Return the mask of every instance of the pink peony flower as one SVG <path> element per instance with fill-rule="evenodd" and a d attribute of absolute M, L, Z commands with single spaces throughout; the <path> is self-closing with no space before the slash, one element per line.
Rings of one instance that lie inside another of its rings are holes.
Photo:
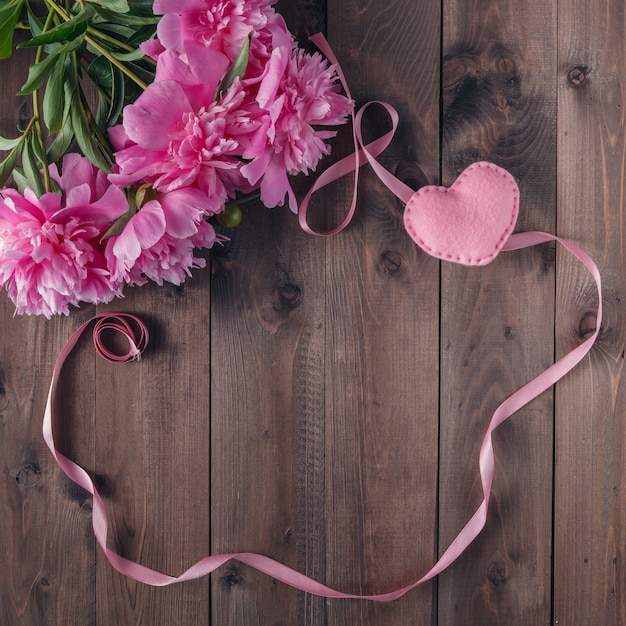
<path fill-rule="evenodd" d="M 161 285 L 165 281 L 179 285 L 189 276 L 192 268 L 205 266 L 205 259 L 194 257 L 194 248 L 209 248 L 220 239 L 206 219 L 210 214 L 205 211 L 206 196 L 197 189 L 179 189 L 168 193 L 161 194 L 154 200 L 147 202 L 129 221 L 122 233 L 106 240 L 105 254 L 114 281 L 122 281 L 130 285 L 143 285 L 150 279 Z"/>
<path fill-rule="evenodd" d="M 261 71 L 271 53 L 272 30 L 275 24 L 276 13 L 272 7 L 276 0 L 155 0 L 153 8 L 155 14 L 163 14 L 157 28 L 158 39 L 165 48 L 182 53 L 186 42 L 193 41 L 213 50 L 221 52 L 231 61 L 235 59 L 249 34 L 253 34 L 250 46 L 250 57 L 249 70 L 256 75 Z"/>
<path fill-rule="evenodd" d="M 128 209 L 126 198 L 121 190 L 109 184 L 105 174 L 93 167 L 88 159 L 76 154 L 67 154 L 63 162 L 63 174 L 59 175 L 55 166 L 51 166 L 51 173 L 63 194 L 47 193 L 39 198 L 28 188 L 23 195 L 13 189 L 5 188 L 0 191 L 0 287 L 6 287 L 18 314 L 42 314 L 48 317 L 58 313 L 69 314 L 69 305 L 77 305 L 81 301 L 91 303 L 108 302 L 116 296 L 121 296 L 121 286 L 111 283 L 106 261 L 99 247 L 99 240 L 110 224 Z"/>
<path fill-rule="evenodd" d="M 151 183 L 158 191 L 169 192 L 180 188 L 195 187 L 205 192 L 206 212 L 215 213 L 222 209 L 231 189 L 224 182 L 233 180 L 232 174 L 220 172 L 238 169 L 241 164 L 240 156 L 249 145 L 250 138 L 260 125 L 257 118 L 262 114 L 254 102 L 245 103 L 246 94 L 241 83 L 238 79 L 216 103 L 214 99 L 218 85 L 229 66 L 228 60 L 224 55 L 190 43 L 184 56 L 168 51 L 160 55 L 157 70 L 157 80 L 146 89 L 133 105 L 127 106 L 124 111 L 123 130 L 118 127 L 110 135 L 117 149 L 115 172 L 109 178 L 117 185 L 127 185 L 139 181 Z"/>
<path fill-rule="evenodd" d="M 251 184 L 260 186 L 262 202 L 269 207 L 282 205 L 287 194 L 291 210 L 297 212 L 297 203 L 287 175 L 306 174 L 315 169 L 322 156 L 330 153 L 330 147 L 324 141 L 336 135 L 334 131 L 313 128 L 317 126 L 335 126 L 344 124 L 352 108 L 352 102 L 340 93 L 334 68 L 319 54 L 310 55 L 298 48 L 294 48 L 274 101 L 269 104 L 269 125 L 261 130 L 266 144 L 264 150 L 257 150 L 259 154 L 244 153 L 244 157 L 252 158 L 251 162 L 242 167 L 242 172 Z"/>

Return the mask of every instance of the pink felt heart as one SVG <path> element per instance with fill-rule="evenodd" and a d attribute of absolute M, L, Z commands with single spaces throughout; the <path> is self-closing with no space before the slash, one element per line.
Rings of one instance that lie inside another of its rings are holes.
<path fill-rule="evenodd" d="M 519 205 L 519 190 L 515 180 L 509 172 L 491 163 L 479 162 L 468 167 L 449 188 L 434 186 L 423 187 L 412 195 L 406 206 L 404 217 L 406 230 L 415 242 L 427 253 L 440 259 L 468 265 L 485 265 L 492 261 L 502 248 L 515 226 Z"/>

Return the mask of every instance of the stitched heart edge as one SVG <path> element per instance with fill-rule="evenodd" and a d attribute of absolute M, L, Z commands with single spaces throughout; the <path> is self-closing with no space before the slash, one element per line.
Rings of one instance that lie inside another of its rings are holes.
<path fill-rule="evenodd" d="M 486 162 L 477 162 L 466 168 L 449 188 L 433 185 L 423 187 L 416 192 L 414 197 L 436 191 L 442 193 L 447 193 L 458 185 L 475 169 L 484 168 L 491 169 L 502 175 L 512 187 L 514 194 L 511 220 L 500 238 L 496 243 L 493 251 L 486 255 L 476 258 L 465 255 L 455 255 L 434 249 L 423 240 L 412 225 L 407 222 L 412 210 L 409 205 L 411 200 L 407 203 L 404 218 L 405 229 L 414 241 L 426 252 L 430 255 L 441 260 L 472 266 L 481 266 L 486 265 L 495 259 L 512 233 L 516 223 L 519 212 L 519 188 L 513 176 L 506 170 L 492 163 Z"/>

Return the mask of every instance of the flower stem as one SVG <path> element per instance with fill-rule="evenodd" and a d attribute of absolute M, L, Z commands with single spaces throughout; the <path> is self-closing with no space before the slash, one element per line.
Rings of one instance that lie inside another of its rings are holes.
<path fill-rule="evenodd" d="M 145 90 L 149 86 L 131 71 L 121 62 L 112 55 L 109 50 L 106 49 L 91 36 L 89 34 L 85 34 L 85 41 L 91 45 L 95 49 L 113 65 L 116 67 L 131 80 L 137 84 L 141 89 Z M 63 20 L 67 21 L 71 18 L 69 14 L 52 0 L 45 0 L 46 4 L 54 10 Z M 116 45 L 120 43 L 116 41 Z"/>
<path fill-rule="evenodd" d="M 108 43 L 117 47 L 127 52 L 133 52 L 137 49 L 113 37 L 91 26 L 88 26 L 87 31 L 90 34 L 104 42 Z M 145 57 L 145 61 L 151 64 L 156 66 L 156 62 L 149 57 Z"/>
<path fill-rule="evenodd" d="M 45 142 L 41 120 L 41 109 L 40 104 L 39 89 L 35 89 L 32 96 L 33 102 L 33 116 L 32 121 L 34 125 L 36 137 L 41 149 L 41 157 L 45 191 L 48 192 L 52 191 L 52 188 Z M 54 15 L 52 11 L 49 12 L 42 32 L 46 32 L 52 24 Z M 39 46 L 36 53 L 35 64 L 40 62 L 43 52 L 43 46 Z"/>

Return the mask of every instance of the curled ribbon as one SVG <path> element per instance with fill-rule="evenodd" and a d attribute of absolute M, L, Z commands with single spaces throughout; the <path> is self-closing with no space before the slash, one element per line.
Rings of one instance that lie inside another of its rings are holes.
<path fill-rule="evenodd" d="M 93 495 L 93 530 L 97 541 L 113 568 L 127 577 L 154 586 L 162 586 L 206 576 L 231 559 L 235 559 L 295 588 L 316 595 L 331 598 L 366 599 L 381 602 L 396 600 L 411 590 L 441 573 L 459 557 L 483 529 L 486 523 L 495 466 L 492 433 L 498 426 L 572 370 L 590 351 L 599 333 L 602 321 L 602 301 L 600 273 L 589 255 L 569 241 L 544 232 L 524 232 L 511 235 L 502 249 L 512 251 L 552 241 L 558 242 L 585 266 L 595 281 L 598 295 L 597 325 L 593 334 L 543 372 L 505 399 L 493 413 L 482 441 L 479 457 L 479 470 L 483 494 L 483 500 L 473 515 L 431 569 L 412 584 L 389 592 L 371 595 L 348 594 L 325 585 L 267 556 L 254 553 L 232 553 L 207 556 L 176 577 L 152 569 L 121 556 L 107 547 L 108 517 L 106 506 L 89 474 L 73 461 L 56 450 L 52 425 L 58 421 L 53 415 L 54 395 L 63 364 L 85 330 L 94 322 L 94 344 L 98 353 L 107 360 L 120 363 L 138 360 L 148 341 L 148 332 L 141 319 L 126 313 L 109 313 L 97 315 L 74 331 L 55 363 L 43 421 L 43 434 L 47 445 L 60 467 L 71 480 Z M 356 115 L 353 126 L 355 152 L 337 163 L 321 175 L 301 205 L 299 219 L 303 229 L 308 233 L 328 236 L 339 232 L 349 223 L 355 211 L 358 173 L 364 157 L 384 183 L 399 197 L 406 201 L 414 192 L 376 162 L 376 156 L 386 148 L 394 134 L 398 121 L 398 114 L 390 105 L 380 102 L 391 116 L 393 130 L 368 145 L 364 145 L 361 132 L 362 115 L 371 102 L 364 106 Z M 352 204 L 347 216 L 339 227 L 327 233 L 318 233 L 309 227 L 306 218 L 309 199 L 316 190 L 351 172 L 355 172 L 355 187 Z M 128 342 L 128 352 L 119 354 L 105 346 L 104 334 L 111 331 L 121 333 Z M 336 66 L 346 89 L 345 79 L 332 52 L 321 36 L 315 36 L 314 41 Z"/>
<path fill-rule="evenodd" d="M 45 441 L 60 467 L 71 480 L 93 495 L 93 530 L 98 543 L 113 568 L 127 577 L 154 586 L 164 586 L 205 576 L 233 558 L 289 585 L 312 594 L 330 598 L 365 599 L 382 602 L 396 600 L 414 588 L 438 575 L 453 563 L 480 533 L 486 524 L 490 494 L 495 468 L 495 460 L 492 442 L 492 432 L 508 418 L 554 384 L 572 369 L 586 356 L 598 336 L 602 318 L 602 306 L 600 274 L 593 260 L 582 250 L 570 242 L 549 234 L 540 232 L 525 232 L 511 235 L 503 250 L 515 250 L 551 241 L 559 242 L 588 269 L 595 281 L 599 299 L 596 329 L 591 336 L 535 378 L 519 389 L 500 404 L 493 414 L 481 445 L 479 459 L 479 469 L 483 493 L 483 500 L 474 514 L 433 567 L 415 583 L 390 592 L 371 595 L 348 594 L 327 586 L 269 557 L 254 553 L 234 553 L 206 556 L 176 578 L 125 558 L 107 547 L 108 518 L 106 506 L 89 474 L 80 466 L 56 450 L 52 424 L 57 421 L 53 416 L 54 394 L 63 364 L 85 330 L 94 320 L 94 343 L 99 354 L 110 361 L 123 363 L 138 359 L 148 341 L 148 331 L 140 318 L 124 313 L 109 313 L 96 316 L 74 331 L 55 363 L 43 421 L 43 433 Z M 109 330 L 122 333 L 130 343 L 128 353 L 118 355 L 102 347 L 102 333 Z"/>

